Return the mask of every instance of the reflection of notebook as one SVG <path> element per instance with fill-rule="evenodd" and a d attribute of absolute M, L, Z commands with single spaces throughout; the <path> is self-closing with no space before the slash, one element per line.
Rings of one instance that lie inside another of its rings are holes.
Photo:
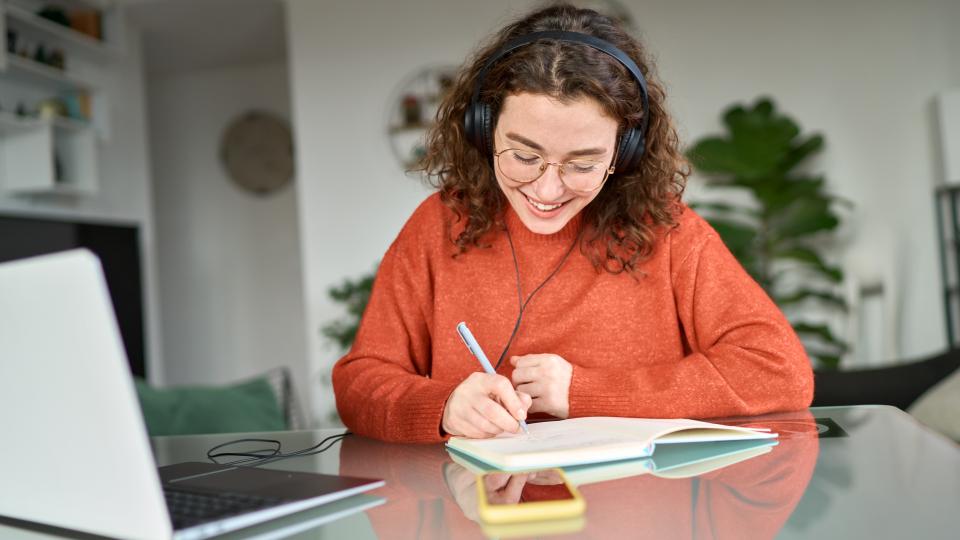
<path fill-rule="evenodd" d="M 0 438 L 0 477 L 6 489 L 15 489 L 16 496 L 0 496 L 0 516 L 105 536 L 136 539 L 201 538 L 246 527 L 339 500 L 383 485 L 384 481 L 201 463 L 183 463 L 156 469 L 99 261 L 87 250 L 75 251 L 0 264 Z M 177 505 L 189 510 L 177 517 L 172 510 Z"/>
<path fill-rule="evenodd" d="M 497 469 L 506 471 L 589 464 L 647 457 L 654 453 L 654 448 L 665 445 L 721 441 L 735 441 L 777 438 L 777 434 L 761 429 L 728 426 L 687 419 L 651 419 L 600 417 L 587 417 L 529 424 L 529 434 L 504 434 L 488 439 L 451 438 L 447 443 L 448 447 L 488 464 Z"/>
<path fill-rule="evenodd" d="M 683 478 L 695 476 L 723 468 L 769 452 L 779 441 L 768 439 L 752 440 L 703 442 L 683 444 L 660 445 L 651 457 L 563 467 L 564 472 L 570 482 L 576 486 L 646 474 L 651 474 L 665 478 Z M 484 463 L 451 449 L 447 449 L 453 461 L 477 474 L 496 470 Z"/>

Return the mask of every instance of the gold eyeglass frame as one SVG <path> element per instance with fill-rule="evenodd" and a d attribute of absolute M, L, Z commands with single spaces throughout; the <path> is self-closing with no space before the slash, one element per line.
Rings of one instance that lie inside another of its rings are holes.
<path fill-rule="evenodd" d="M 513 182 L 520 184 L 528 184 L 536 181 L 543 176 L 549 166 L 554 165 L 558 167 L 558 174 L 561 181 L 566 188 L 577 193 L 586 194 L 595 192 L 602 188 L 609 176 L 615 172 L 615 167 L 616 155 L 612 160 L 610 166 L 606 169 L 604 177 L 599 184 L 595 188 L 588 190 L 580 190 L 572 188 L 565 182 L 563 172 L 564 166 L 572 162 L 585 162 L 596 163 L 602 165 L 601 161 L 586 159 L 572 159 L 561 162 L 549 162 L 540 154 L 534 151 L 518 148 L 509 147 L 493 154 L 496 162 L 497 168 L 506 178 Z M 540 167 L 540 174 L 533 179 L 525 181 L 517 180 L 506 174 L 502 169 L 500 162 L 500 156 L 505 153 L 511 150 L 528 154 L 532 154 L 538 156 L 543 162 Z"/>

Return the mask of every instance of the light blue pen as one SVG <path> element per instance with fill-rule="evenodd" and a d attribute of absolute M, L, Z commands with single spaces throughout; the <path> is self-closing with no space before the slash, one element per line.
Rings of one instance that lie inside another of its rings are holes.
<path fill-rule="evenodd" d="M 458 333 L 465 344 L 470 351 L 478 360 L 486 373 L 491 374 L 496 373 L 484 352 L 464 322 L 460 322 L 457 326 Z M 530 434 L 525 421 L 519 419 L 519 424 L 525 434 Z"/>

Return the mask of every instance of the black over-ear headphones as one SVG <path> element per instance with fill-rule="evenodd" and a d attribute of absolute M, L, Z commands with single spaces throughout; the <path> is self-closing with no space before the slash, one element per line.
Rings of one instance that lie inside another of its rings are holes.
<path fill-rule="evenodd" d="M 537 41 L 546 39 L 587 45 L 612 57 L 622 64 L 638 82 L 641 95 L 643 113 L 640 127 L 627 127 L 620 139 L 616 156 L 615 171 L 621 174 L 633 171 L 638 167 L 645 148 L 645 136 L 648 125 L 649 109 L 647 83 L 636 63 L 624 52 L 608 42 L 587 34 L 567 31 L 542 31 L 528 34 L 509 41 L 489 58 L 477 75 L 470 104 L 465 112 L 464 125 L 466 138 L 479 150 L 493 155 L 492 116 L 490 106 L 480 101 L 480 95 L 483 82 L 488 71 L 496 62 L 516 49 Z"/>

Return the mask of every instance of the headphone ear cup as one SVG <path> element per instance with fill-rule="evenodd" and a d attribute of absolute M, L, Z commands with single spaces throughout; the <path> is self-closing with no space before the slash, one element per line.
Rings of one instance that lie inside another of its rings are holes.
<path fill-rule="evenodd" d="M 615 174 L 627 174 L 635 171 L 638 167 L 642 156 L 644 152 L 644 140 L 643 133 L 638 128 L 630 128 L 623 133 L 618 150 L 618 155 L 615 167 Z"/>
<path fill-rule="evenodd" d="M 478 144 L 477 127 L 477 104 L 471 103 L 466 109 L 464 115 L 464 120 L 463 124 L 464 128 L 464 135 L 468 142 L 472 145 L 479 148 Z"/>
<path fill-rule="evenodd" d="M 492 121 L 490 107 L 484 103 L 477 104 L 477 113 L 480 118 L 480 145 L 479 147 L 482 152 L 486 152 L 491 156 L 493 152 Z"/>
<path fill-rule="evenodd" d="M 472 103 L 466 110 L 464 116 L 464 134 L 469 143 L 482 153 L 488 152 L 492 154 L 492 126 L 490 110 L 489 106 L 483 103 Z"/>

